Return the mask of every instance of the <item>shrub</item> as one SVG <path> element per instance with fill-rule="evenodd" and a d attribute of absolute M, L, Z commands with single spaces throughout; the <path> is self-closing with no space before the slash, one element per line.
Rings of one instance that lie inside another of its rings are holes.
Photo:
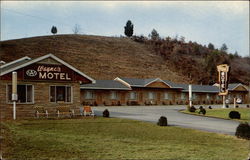
<path fill-rule="evenodd" d="M 248 105 L 245 107 L 249 108 L 250 106 Z"/>
<path fill-rule="evenodd" d="M 119 106 L 121 106 L 121 102 L 119 100 L 117 104 Z"/>
<path fill-rule="evenodd" d="M 195 112 L 196 110 L 197 109 L 193 106 L 189 107 L 188 106 L 188 111 L 191 112 Z"/>
<path fill-rule="evenodd" d="M 168 119 L 164 116 L 161 116 L 159 120 L 158 121 L 157 125 L 162 126 L 167 126 L 168 125 L 167 120 Z"/>
<path fill-rule="evenodd" d="M 212 109 L 212 107 L 210 106 L 207 108 Z"/>
<path fill-rule="evenodd" d="M 108 118 L 110 114 L 109 113 L 108 109 L 105 109 L 103 112 L 103 117 L 107 117 Z"/>
<path fill-rule="evenodd" d="M 140 104 L 136 101 L 130 101 L 130 105 L 135 106 L 135 105 L 139 105 Z"/>
<path fill-rule="evenodd" d="M 236 108 L 239 108 L 238 104 L 237 106 L 236 104 Z"/>
<path fill-rule="evenodd" d="M 236 129 L 236 134 L 235 132 L 236 137 L 250 140 L 250 125 L 247 123 L 243 123 L 239 124 L 239 125 Z"/>
<path fill-rule="evenodd" d="M 240 113 L 237 111 L 231 111 L 229 114 L 229 118 L 234 119 L 240 119 L 241 117 Z"/>
<path fill-rule="evenodd" d="M 226 108 L 229 108 L 229 105 L 226 105 Z"/>
<path fill-rule="evenodd" d="M 200 114 L 201 112 L 204 116 L 206 113 L 206 109 L 202 108 L 200 108 L 199 113 Z"/>
<path fill-rule="evenodd" d="M 203 106 L 200 106 L 199 109 L 203 109 Z"/>

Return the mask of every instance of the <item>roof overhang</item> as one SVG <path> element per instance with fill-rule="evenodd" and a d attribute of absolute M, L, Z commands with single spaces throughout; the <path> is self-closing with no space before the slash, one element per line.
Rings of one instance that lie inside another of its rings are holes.
<path fill-rule="evenodd" d="M 96 90 L 94 89 L 107 90 L 132 90 L 129 88 L 109 88 L 95 87 L 80 87 L 80 89 L 91 89 Z"/>
<path fill-rule="evenodd" d="M 0 66 L 0 68 L 3 68 L 16 63 L 20 62 L 24 60 L 30 60 L 31 58 L 27 56 L 20 58 L 16 60 L 12 61 L 8 63 L 6 63 Z"/>
<path fill-rule="evenodd" d="M 193 94 L 194 92 L 197 93 L 219 93 L 219 91 L 202 91 L 192 90 Z M 181 92 L 190 92 L 188 90 L 184 90 Z"/>

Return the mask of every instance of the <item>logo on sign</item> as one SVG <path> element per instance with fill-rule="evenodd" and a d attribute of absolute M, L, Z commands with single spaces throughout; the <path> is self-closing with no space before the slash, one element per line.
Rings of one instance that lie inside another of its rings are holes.
<path fill-rule="evenodd" d="M 31 70 L 27 70 L 26 73 L 27 76 L 34 77 L 37 75 L 37 71 L 33 70 L 29 69 Z"/>

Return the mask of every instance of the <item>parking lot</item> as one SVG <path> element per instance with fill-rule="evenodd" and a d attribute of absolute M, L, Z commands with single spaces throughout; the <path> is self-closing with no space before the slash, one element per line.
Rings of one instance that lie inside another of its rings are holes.
<path fill-rule="evenodd" d="M 174 126 L 178 126 L 180 127 L 196 129 L 204 131 L 219 133 L 225 134 L 234 135 L 237 126 L 238 126 L 239 122 L 231 120 L 227 120 L 215 118 L 211 118 L 202 116 L 195 116 L 187 114 L 181 113 L 178 111 L 185 108 L 185 106 L 178 105 L 174 105 L 172 106 L 111 106 L 107 106 L 93 107 L 95 114 L 102 116 L 102 111 L 103 113 L 104 109 L 108 109 L 110 113 L 110 117 L 124 118 L 145 121 L 154 123 L 158 123 L 157 122 L 161 115 L 162 116 L 166 116 L 168 120 L 168 124 Z M 222 106 L 220 105 L 214 105 L 211 107 L 216 108 L 218 108 Z M 233 107 L 231 104 L 229 108 Z"/>

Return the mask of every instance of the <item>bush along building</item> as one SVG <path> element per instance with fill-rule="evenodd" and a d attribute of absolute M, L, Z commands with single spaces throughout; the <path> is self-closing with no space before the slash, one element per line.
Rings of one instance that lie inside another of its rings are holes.
<path fill-rule="evenodd" d="M 177 104 L 184 105 L 188 105 L 188 84 L 177 84 L 167 80 L 163 80 L 159 78 L 144 79 L 126 78 L 120 78 L 118 77 L 113 80 L 95 80 L 86 75 L 82 72 L 52 54 L 50 54 L 33 59 L 28 57 L 24 57 L 0 66 L 0 119 L 8 119 L 12 117 L 13 111 L 12 107 L 13 103 L 11 99 L 12 89 L 12 72 L 17 72 L 17 91 L 18 97 L 16 109 L 17 118 L 34 117 L 35 113 L 34 107 L 43 106 L 51 113 L 55 113 L 58 106 L 67 106 L 75 110 L 84 105 L 100 106 L 139 105 L 172 105 Z M 193 99 L 193 104 L 222 104 L 222 98 L 218 94 L 219 90 L 217 86 L 199 85 L 192 85 Z M 230 103 L 233 103 L 233 98 L 236 97 L 241 99 L 243 104 L 249 102 L 248 91 L 247 87 L 239 83 L 240 84 L 229 84 L 229 94 L 227 97 Z"/>

